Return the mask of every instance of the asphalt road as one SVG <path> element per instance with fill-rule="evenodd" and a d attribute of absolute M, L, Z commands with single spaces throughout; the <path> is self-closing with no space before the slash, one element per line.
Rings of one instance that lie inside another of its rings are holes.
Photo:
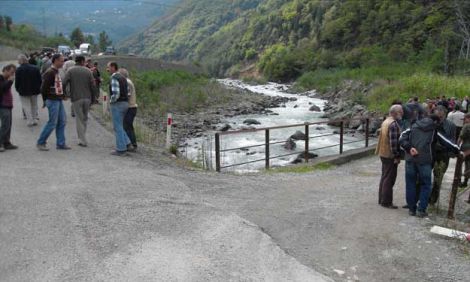
<path fill-rule="evenodd" d="M 178 167 L 162 155 L 139 153 L 125 158 L 110 156 L 114 137 L 92 118 L 88 130 L 89 148 L 77 147 L 74 120 L 68 115 L 67 139 L 72 151 L 38 152 L 35 146 L 41 127 L 28 128 L 21 116 L 17 96 L 15 102 L 12 142 L 20 146 L 19 150 L 0 153 L 0 281 L 323 281 L 331 279 L 340 281 L 470 281 L 469 246 L 457 241 L 449 240 L 429 234 L 432 221 L 408 216 L 405 210 L 389 210 L 379 207 L 376 202 L 379 174 L 379 161 L 372 157 L 329 170 L 303 174 L 265 174 L 241 176 L 192 171 Z M 403 171 L 400 167 L 396 193 L 396 204 L 403 204 Z M 41 111 L 41 126 L 46 120 L 47 109 Z M 50 146 L 55 149 L 55 138 L 51 135 Z"/>

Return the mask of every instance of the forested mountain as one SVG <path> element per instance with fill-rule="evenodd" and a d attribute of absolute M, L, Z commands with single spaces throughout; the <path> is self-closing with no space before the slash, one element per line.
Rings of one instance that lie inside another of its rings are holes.
<path fill-rule="evenodd" d="M 159 16 L 179 2 L 179 0 L 148 0 L 144 1 L 128 0 L 78 0 L 72 1 L 68 0 L 2 0 L 0 3 L 0 15 L 12 17 L 13 21 L 18 24 L 25 23 L 33 26 L 39 31 L 49 36 L 61 33 L 68 36 L 74 28 L 79 27 L 87 34 L 98 35 L 102 30 L 106 31 L 115 42 L 133 34 L 149 25 Z"/>
<path fill-rule="evenodd" d="M 256 66 L 267 78 L 275 80 L 290 80 L 305 72 L 321 68 L 345 67 L 350 68 L 396 62 L 419 62 L 428 64 L 432 69 L 451 73 L 455 68 L 461 49 L 465 52 L 468 46 L 461 43 L 470 36 L 465 33 L 466 15 L 470 15 L 470 1 L 458 0 L 239 0 L 184 0 L 168 14 L 155 22 L 152 26 L 123 43 L 122 47 L 148 56 L 180 61 L 193 61 L 202 64 L 213 74 L 222 75 L 239 72 L 249 66 Z"/>

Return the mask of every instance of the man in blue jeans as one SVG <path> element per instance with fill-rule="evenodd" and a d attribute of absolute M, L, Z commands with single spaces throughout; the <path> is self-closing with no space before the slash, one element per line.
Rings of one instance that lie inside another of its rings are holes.
<path fill-rule="evenodd" d="M 127 155 L 127 151 L 134 151 L 131 142 L 124 129 L 124 118 L 129 108 L 128 97 L 129 93 L 127 79 L 118 72 L 118 66 L 116 62 L 109 62 L 107 65 L 107 70 L 111 75 L 109 88 L 110 98 L 110 106 L 114 131 L 116 139 L 116 150 L 111 153 L 112 155 L 121 156 Z"/>
<path fill-rule="evenodd" d="M 48 108 L 49 115 L 49 119 L 43 128 L 37 143 L 37 148 L 41 151 L 48 151 L 47 140 L 53 131 L 56 130 L 56 148 L 59 150 L 70 150 L 71 148 L 66 145 L 65 134 L 66 118 L 65 109 L 62 101 L 66 99 L 64 94 L 62 82 L 61 78 L 59 74 L 59 69 L 64 65 L 64 57 L 60 54 L 56 54 L 51 57 L 52 65 L 43 75 L 43 81 L 41 87 L 41 92 L 44 102 L 44 106 Z"/>
<path fill-rule="evenodd" d="M 431 115 L 415 122 L 412 126 L 401 134 L 399 142 L 401 146 L 406 152 L 405 161 L 406 199 L 410 216 L 426 217 L 428 215 L 426 211 L 431 191 L 432 179 L 432 171 L 435 158 L 435 151 L 436 143 L 439 142 L 442 146 L 455 153 L 459 153 L 459 147 L 437 130 L 440 123 L 439 117 L 435 115 Z M 419 194 L 419 203 L 418 205 L 416 181 L 419 180 L 421 190 Z"/>

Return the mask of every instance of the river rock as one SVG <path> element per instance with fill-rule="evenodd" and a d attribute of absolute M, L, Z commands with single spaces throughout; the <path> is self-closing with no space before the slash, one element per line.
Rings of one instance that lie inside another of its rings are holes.
<path fill-rule="evenodd" d="M 286 142 L 283 147 L 288 150 L 294 150 L 296 148 L 296 144 L 294 140 L 291 138 L 289 138 Z"/>
<path fill-rule="evenodd" d="M 226 124 L 219 129 L 219 130 L 223 132 L 227 131 L 232 128 L 231 125 L 227 124 Z"/>
<path fill-rule="evenodd" d="M 300 153 L 294 161 L 292 161 L 292 164 L 296 164 L 305 162 L 305 153 Z M 309 160 L 313 159 L 318 157 L 318 155 L 314 153 L 310 153 L 309 151 L 308 156 Z"/>
<path fill-rule="evenodd" d="M 362 124 L 362 116 L 359 112 L 359 114 L 354 115 L 350 121 L 349 122 L 349 128 L 351 129 L 355 129 L 359 128 Z"/>
<path fill-rule="evenodd" d="M 312 105 L 309 109 L 309 111 L 320 112 L 321 112 L 321 108 L 315 105 Z"/>
<path fill-rule="evenodd" d="M 245 119 L 247 120 L 243 121 L 244 124 L 249 125 L 258 125 L 262 124 L 258 121 L 254 119 Z"/>
<path fill-rule="evenodd" d="M 295 140 L 306 140 L 307 138 L 307 137 L 304 133 L 300 131 L 296 131 L 293 135 L 290 136 L 290 139 Z"/>

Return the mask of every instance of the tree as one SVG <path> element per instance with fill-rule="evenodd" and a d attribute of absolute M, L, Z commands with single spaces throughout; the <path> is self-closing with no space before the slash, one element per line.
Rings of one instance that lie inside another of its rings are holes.
<path fill-rule="evenodd" d="M 98 44 L 100 51 L 105 51 L 107 46 L 111 45 L 112 44 L 112 40 L 109 39 L 109 37 L 105 31 L 102 31 L 99 35 L 99 40 Z"/>
<path fill-rule="evenodd" d="M 79 27 L 78 27 L 74 29 L 71 34 L 70 39 L 75 47 L 78 48 L 79 48 L 80 44 L 81 44 L 85 42 L 85 37 L 83 33 Z"/>
<path fill-rule="evenodd" d="M 4 19 L 2 15 L 0 15 L 0 31 L 4 29 Z"/>
<path fill-rule="evenodd" d="M 5 16 L 5 22 L 7 31 L 11 31 L 11 25 L 13 24 L 12 19 L 10 16 Z"/>

